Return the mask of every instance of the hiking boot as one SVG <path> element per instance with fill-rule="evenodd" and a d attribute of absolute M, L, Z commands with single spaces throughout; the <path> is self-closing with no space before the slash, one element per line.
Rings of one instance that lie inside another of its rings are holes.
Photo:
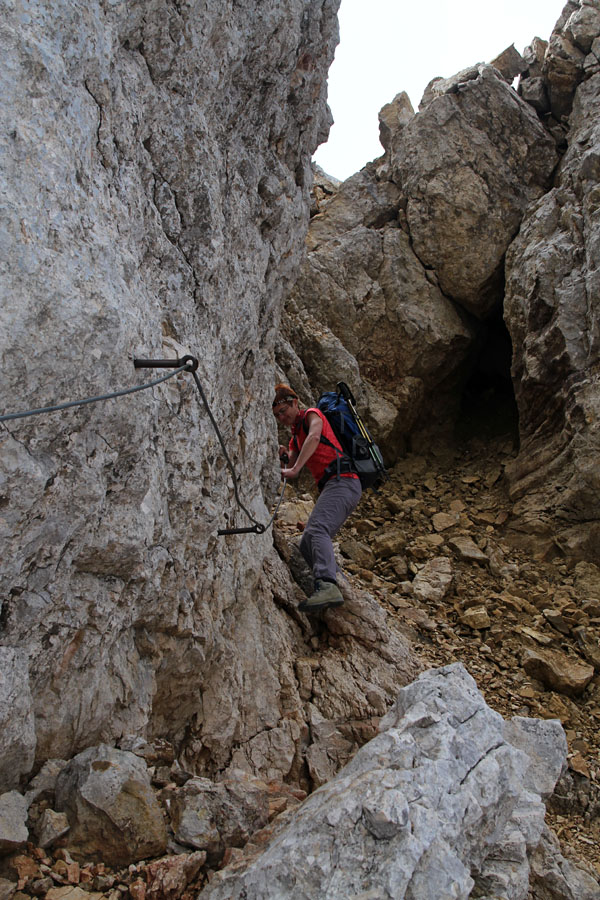
<path fill-rule="evenodd" d="M 299 604 L 298 609 L 303 612 L 309 613 L 319 611 L 326 608 L 341 605 L 344 601 L 338 586 L 334 583 L 320 580 L 315 580 L 315 592 L 308 598 L 304 600 Z"/>

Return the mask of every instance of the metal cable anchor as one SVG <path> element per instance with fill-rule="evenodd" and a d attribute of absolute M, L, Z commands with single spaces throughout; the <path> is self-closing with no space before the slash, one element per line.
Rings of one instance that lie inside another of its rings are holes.
<path fill-rule="evenodd" d="M 177 368 L 185 366 L 187 371 L 192 372 L 196 372 L 198 365 L 198 358 L 188 354 L 179 359 L 157 359 L 157 360 L 141 358 L 133 358 L 134 368 Z"/>

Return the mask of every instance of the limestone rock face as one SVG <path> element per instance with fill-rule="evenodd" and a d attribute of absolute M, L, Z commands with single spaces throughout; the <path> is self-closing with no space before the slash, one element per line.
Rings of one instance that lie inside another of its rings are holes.
<path fill-rule="evenodd" d="M 600 139 L 600 109 L 597 98 L 600 85 L 600 9 L 596 2 L 568 0 L 544 52 L 541 69 L 552 117 L 561 123 L 567 144 L 552 190 L 531 206 L 507 255 L 505 314 L 513 345 L 513 379 L 519 411 L 520 454 L 508 471 L 520 529 L 546 547 L 552 540 L 570 555 L 596 560 L 600 552 L 600 529 L 597 498 L 600 486 L 598 465 L 600 388 L 597 372 L 600 355 L 598 259 L 600 226 L 598 195 Z M 528 78 L 521 83 L 527 92 Z"/>
<path fill-rule="evenodd" d="M 509 469 L 512 495 L 524 529 L 543 536 L 557 530 L 559 544 L 575 555 L 596 561 L 600 553 L 600 525 L 598 521 L 600 422 L 600 379 L 597 372 L 600 359 L 600 282 L 597 263 L 600 250 L 600 198 L 598 184 L 600 173 L 600 73 L 579 84 L 570 118 L 569 146 L 561 163 L 554 188 L 530 208 L 507 256 L 506 319 L 513 341 L 513 378 L 518 405 L 521 443 L 519 457 Z"/>
<path fill-rule="evenodd" d="M 0 36 L 2 109 L 0 156 L 5 225 L 0 242 L 3 294 L 0 310 L 3 414 L 84 398 L 148 381 L 155 372 L 134 371 L 131 357 L 172 358 L 190 352 L 199 358 L 198 374 L 238 472 L 241 496 L 254 517 L 264 522 L 278 479 L 275 432 L 269 403 L 274 379 L 273 348 L 282 297 L 297 271 L 308 220 L 311 154 L 327 133 L 326 75 L 337 40 L 337 0 L 263 0 L 241 4 L 214 0 L 73 3 L 36 1 L 5 8 Z M 129 397 L 3 424 L 0 441 L 2 643 L 28 657 L 32 704 L 24 689 L 13 718 L 22 720 L 16 748 L 35 718 L 38 760 L 69 756 L 89 745 L 137 734 L 185 739 L 206 757 L 218 746 L 216 767 L 228 762 L 232 745 L 276 728 L 281 717 L 280 678 L 294 667 L 289 616 L 273 609 L 273 596 L 260 581 L 264 560 L 273 555 L 271 535 L 217 539 L 217 527 L 248 522 L 235 505 L 231 479 L 210 420 L 189 374 Z M 33 762 L 34 737 L 29 731 L 19 760 L 2 778 L 13 779 Z M 11 665 L 4 650 L 2 672 L 10 679 Z M 281 590 L 293 597 L 289 575 Z"/>
<path fill-rule="evenodd" d="M 525 900 L 529 891 L 530 855 L 538 846 L 544 833 L 544 798 L 552 791 L 566 760 L 566 740 L 559 722 L 515 719 L 506 723 L 486 706 L 473 681 L 459 663 L 423 674 L 400 693 L 395 707 L 382 721 L 379 735 L 362 748 L 343 771 L 307 799 L 288 826 L 279 831 L 255 862 L 220 872 L 200 895 L 203 899 L 325 896 L 332 898 L 365 895 L 388 897 L 467 897 L 473 895 Z M 536 874 L 544 887 L 543 866 L 537 863 Z M 591 878 L 585 887 L 594 887 Z"/>

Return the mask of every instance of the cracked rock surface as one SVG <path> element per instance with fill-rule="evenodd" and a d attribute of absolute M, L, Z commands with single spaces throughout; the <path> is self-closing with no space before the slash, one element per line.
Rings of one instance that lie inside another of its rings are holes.
<path fill-rule="evenodd" d="M 564 764 L 566 745 L 561 726 L 555 722 L 514 719 L 507 723 L 486 705 L 473 680 L 459 663 L 423 674 L 400 693 L 394 707 L 382 720 L 379 735 L 362 748 L 342 772 L 312 795 L 295 814 L 293 822 L 276 833 L 262 853 L 244 869 L 243 860 L 219 874 L 201 894 L 202 898 L 317 897 L 339 898 L 363 894 L 382 897 L 468 897 L 527 898 L 530 872 L 527 852 L 539 846 L 544 828 L 544 796 L 551 792 Z M 582 871 L 577 875 L 581 897 L 594 898 L 598 885 Z"/>

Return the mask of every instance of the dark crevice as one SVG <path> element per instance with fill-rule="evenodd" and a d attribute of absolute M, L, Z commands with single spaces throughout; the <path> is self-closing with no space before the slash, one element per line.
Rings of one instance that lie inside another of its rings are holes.
<path fill-rule="evenodd" d="M 511 338 L 503 318 L 502 306 L 497 306 L 489 318 L 480 324 L 480 331 L 470 358 L 470 368 L 463 387 L 458 418 L 455 427 L 456 437 L 467 440 L 474 437 L 493 439 L 506 436 L 511 438 L 516 448 L 518 444 L 518 413 L 511 375 L 512 347 Z"/>

